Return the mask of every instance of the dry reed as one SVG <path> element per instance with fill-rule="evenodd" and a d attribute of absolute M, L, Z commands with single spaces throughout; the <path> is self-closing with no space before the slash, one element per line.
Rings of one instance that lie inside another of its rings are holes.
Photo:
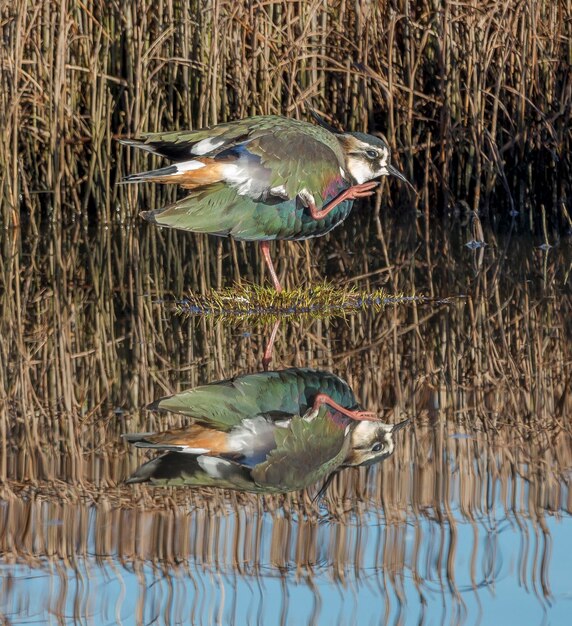
<path fill-rule="evenodd" d="M 449 212 L 467 206 L 501 217 L 518 208 L 521 222 L 536 224 L 543 204 L 553 227 L 569 228 L 566 207 L 570 205 L 572 102 L 572 6 L 569 0 L 445 3 L 438 9 L 433 2 L 407 2 L 253 1 L 227 2 L 223 0 L 113 3 L 42 0 L 32 3 L 20 0 L 2 5 L 3 45 L 0 49 L 0 192 L 4 225 L 30 220 L 37 230 L 46 215 L 56 222 L 80 219 L 86 223 L 130 220 L 139 210 L 166 202 L 166 194 L 150 187 L 139 190 L 113 186 L 120 176 L 145 166 L 140 155 L 134 156 L 114 142 L 115 137 L 146 131 L 196 127 L 260 113 L 279 113 L 302 118 L 309 102 L 345 128 L 384 131 L 402 168 L 422 192 L 419 210 Z M 407 190 L 395 190 L 394 197 L 407 200 Z"/>

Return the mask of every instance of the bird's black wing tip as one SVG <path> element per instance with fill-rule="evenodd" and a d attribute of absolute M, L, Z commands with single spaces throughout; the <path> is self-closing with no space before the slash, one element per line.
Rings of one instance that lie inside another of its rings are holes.
<path fill-rule="evenodd" d="M 145 406 L 145 409 L 151 411 L 158 411 L 163 410 L 160 405 L 161 401 L 165 399 L 164 398 L 160 398 L 150 403 Z M 144 213 L 152 213 L 150 212 L 144 212 L 139 214 L 146 219 L 149 219 L 142 214 Z"/>
<path fill-rule="evenodd" d="M 126 479 L 124 482 L 125 485 L 136 484 L 145 482 L 148 480 L 145 478 L 139 477 L 135 475 Z"/>
<path fill-rule="evenodd" d="M 155 217 L 155 212 L 154 210 L 151 210 L 147 211 L 143 211 L 139 213 L 139 216 L 151 223 L 157 223 L 157 221 Z M 156 403 L 153 403 L 149 405 L 145 408 L 152 410 L 156 410 L 156 407 L 152 406 Z"/>

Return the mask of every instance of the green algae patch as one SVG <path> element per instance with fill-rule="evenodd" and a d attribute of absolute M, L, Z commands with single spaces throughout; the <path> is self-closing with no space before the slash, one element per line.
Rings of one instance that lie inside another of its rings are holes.
<path fill-rule="evenodd" d="M 296 316 L 318 317 L 341 316 L 354 311 L 367 309 L 380 310 L 387 305 L 424 300 L 423 296 L 399 294 L 389 294 L 384 288 L 368 292 L 352 288 L 342 288 L 326 283 L 309 288 L 299 288 L 278 293 L 273 288 L 248 284 L 237 285 L 231 288 L 220 290 L 212 290 L 204 294 L 191 293 L 184 299 L 177 302 L 177 309 L 182 314 L 246 318 L 251 317 L 281 317 Z"/>

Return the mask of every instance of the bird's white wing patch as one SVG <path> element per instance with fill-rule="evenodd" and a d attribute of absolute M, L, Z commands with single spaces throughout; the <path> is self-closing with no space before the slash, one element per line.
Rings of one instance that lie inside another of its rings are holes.
<path fill-rule="evenodd" d="M 185 446 L 181 446 L 180 450 L 178 450 L 182 453 L 191 454 L 195 455 L 202 454 L 210 452 L 210 449 L 206 448 L 193 447 Z"/>
<path fill-rule="evenodd" d="M 305 421 L 310 422 L 318 416 L 319 410 L 318 408 L 310 407 L 307 411 L 302 417 Z"/>
<path fill-rule="evenodd" d="M 298 196 L 304 205 L 307 207 L 311 204 L 315 205 L 315 199 L 313 195 L 308 189 L 304 188 L 298 192 Z"/>
<path fill-rule="evenodd" d="M 192 147 L 191 152 L 192 154 L 200 156 L 206 155 L 217 149 L 225 144 L 225 140 L 218 138 L 208 138 L 198 142 Z"/>
<path fill-rule="evenodd" d="M 270 189 L 270 193 L 274 196 L 283 197 L 281 198 L 288 199 L 288 194 L 284 185 L 278 185 L 280 186 L 273 187 Z"/>
<path fill-rule="evenodd" d="M 228 468 L 232 466 L 232 462 L 220 458 L 202 455 L 197 457 L 197 461 L 200 467 L 212 478 L 224 478 L 227 474 Z"/>

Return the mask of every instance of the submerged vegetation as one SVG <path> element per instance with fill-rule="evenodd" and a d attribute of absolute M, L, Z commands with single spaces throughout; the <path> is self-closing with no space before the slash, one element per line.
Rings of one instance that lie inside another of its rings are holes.
<path fill-rule="evenodd" d="M 404 188 L 387 203 L 406 199 L 426 214 L 470 209 L 516 217 L 538 229 L 543 207 L 552 227 L 569 228 L 572 170 L 572 91 L 569 80 L 572 61 L 572 6 L 568 0 L 444 3 L 379 0 L 374 2 L 204 0 L 120 3 L 95 1 L 15 0 L 1 8 L 3 44 L 0 48 L 0 198 L 4 225 L 30 219 L 36 229 L 41 216 L 67 221 L 80 218 L 91 223 L 130 219 L 143 209 L 156 208 L 167 201 L 170 192 L 113 186 L 124 173 L 143 169 L 145 157 L 123 150 L 114 139 L 143 131 L 198 127 L 261 113 L 305 117 L 307 103 L 322 111 L 333 123 L 349 129 L 385 132 L 399 165 L 421 193 L 416 200 Z"/>
<path fill-rule="evenodd" d="M 205 294 L 191 293 L 184 299 L 176 303 L 179 313 L 194 315 L 209 315 L 255 321 L 261 318 L 287 317 L 292 316 L 298 320 L 304 317 L 308 319 L 341 315 L 353 310 L 370 309 L 379 312 L 385 305 L 424 300 L 421 296 L 399 294 L 391 295 L 383 288 L 368 292 L 359 290 L 354 287 L 340 288 L 332 284 L 325 283 L 308 288 L 296 288 L 278 293 L 274 288 L 245 283 L 221 290 L 211 290 Z"/>

